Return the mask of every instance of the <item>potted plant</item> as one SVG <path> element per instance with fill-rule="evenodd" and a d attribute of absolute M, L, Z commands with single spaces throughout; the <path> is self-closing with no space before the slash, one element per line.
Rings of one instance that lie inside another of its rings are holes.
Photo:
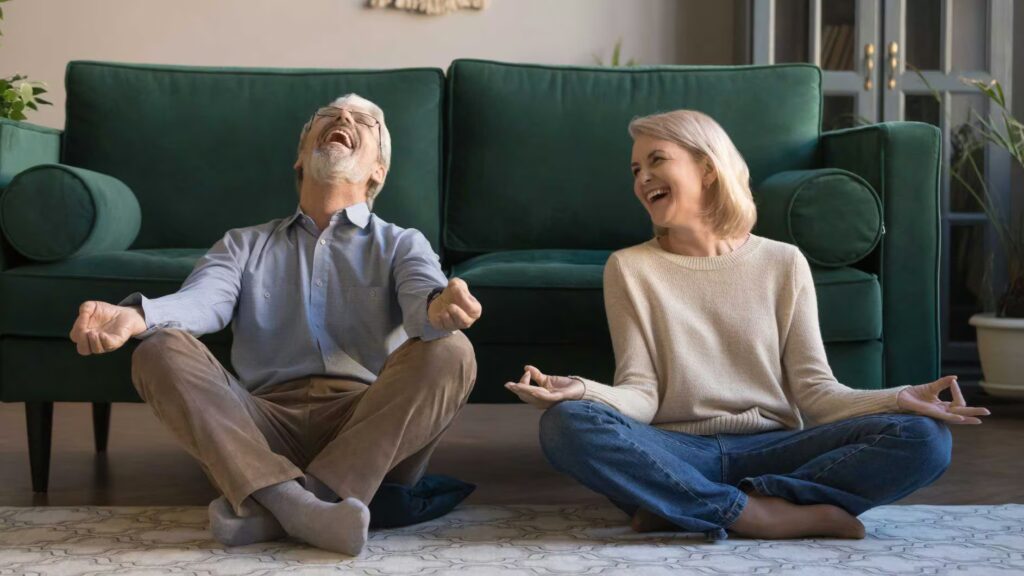
<path fill-rule="evenodd" d="M 1006 260 L 1006 277 L 987 272 L 985 284 L 989 287 L 985 313 L 974 314 L 968 322 L 977 329 L 977 341 L 984 379 L 981 383 L 986 392 L 997 396 L 1024 397 L 1024 224 L 1021 212 L 1010 209 L 1004 213 L 990 195 L 976 153 L 990 143 L 1009 154 L 1013 162 L 1024 168 L 1024 126 L 1008 110 L 1002 88 L 996 80 L 989 82 L 964 79 L 965 83 L 972 85 L 986 96 L 991 106 L 995 107 L 1000 120 L 994 123 L 976 112 L 972 113 L 974 121 L 969 135 L 960 134 L 961 152 L 955 156 L 950 174 L 978 202 L 992 226 Z"/>

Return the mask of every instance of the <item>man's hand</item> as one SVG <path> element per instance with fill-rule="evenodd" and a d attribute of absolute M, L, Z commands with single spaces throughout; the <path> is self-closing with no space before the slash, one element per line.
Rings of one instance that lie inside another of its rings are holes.
<path fill-rule="evenodd" d="M 585 392 L 585 386 L 581 381 L 565 376 L 546 375 L 534 366 L 526 365 L 524 374 L 518 382 L 507 382 L 504 387 L 514 393 L 523 401 L 541 409 L 546 409 L 561 401 L 582 399 Z M 531 380 L 538 385 L 531 386 Z"/>
<path fill-rule="evenodd" d="M 428 309 L 428 320 L 433 327 L 439 330 L 459 330 L 468 328 L 481 316 L 482 307 L 478 300 L 472 296 L 465 281 L 458 278 L 452 278 L 443 292 L 433 299 Z"/>
<path fill-rule="evenodd" d="M 79 307 L 79 315 L 70 333 L 71 340 L 75 342 L 79 355 L 100 354 L 113 351 L 121 347 L 129 338 L 146 330 L 146 323 L 140 307 L 124 307 L 98 301 L 86 301 Z"/>
<path fill-rule="evenodd" d="M 903 390 L 898 394 L 897 401 L 898 407 L 903 410 L 922 415 L 951 424 L 981 424 L 980 416 L 987 416 L 991 413 L 984 407 L 968 407 L 958 385 L 956 376 L 946 376 L 933 382 L 910 387 Z M 939 394 L 948 388 L 951 393 L 952 401 L 944 401 L 940 399 Z"/>

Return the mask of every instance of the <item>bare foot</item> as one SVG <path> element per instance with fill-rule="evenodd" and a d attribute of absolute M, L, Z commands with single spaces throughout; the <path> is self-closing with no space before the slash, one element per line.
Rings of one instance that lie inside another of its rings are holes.
<path fill-rule="evenodd" d="M 858 519 L 837 506 L 825 504 L 805 505 L 794 504 L 784 499 L 751 492 L 748 497 L 748 503 L 738 518 L 728 529 L 741 536 L 762 539 L 785 539 L 811 537 L 825 537 L 849 539 L 864 539 L 866 529 Z"/>
<path fill-rule="evenodd" d="M 631 528 L 636 532 L 640 533 L 653 532 L 674 531 L 678 529 L 676 525 L 654 513 L 648 511 L 642 508 L 638 508 L 631 521 Z"/>

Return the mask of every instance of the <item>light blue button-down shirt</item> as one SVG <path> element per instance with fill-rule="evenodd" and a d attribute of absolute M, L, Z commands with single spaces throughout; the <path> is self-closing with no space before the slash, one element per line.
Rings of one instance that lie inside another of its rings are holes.
<path fill-rule="evenodd" d="M 120 305 L 142 305 L 148 329 L 137 337 L 144 338 L 161 328 L 178 328 L 197 336 L 218 331 L 231 322 L 233 334 L 231 360 L 241 384 L 253 392 L 298 378 L 323 375 L 373 383 L 389 354 L 410 337 L 432 340 L 451 333 L 433 328 L 427 320 L 427 297 L 448 285 L 437 256 L 424 236 L 416 229 L 403 229 L 372 214 L 364 202 L 334 213 L 327 228 L 321 231 L 300 208 L 290 217 L 227 232 L 199 261 L 178 292 L 152 300 L 136 292 L 125 299 Z"/>

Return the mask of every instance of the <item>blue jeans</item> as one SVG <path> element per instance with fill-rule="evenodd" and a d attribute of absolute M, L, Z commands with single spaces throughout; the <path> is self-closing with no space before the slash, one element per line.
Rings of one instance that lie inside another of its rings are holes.
<path fill-rule="evenodd" d="M 946 424 L 924 416 L 889 413 L 858 417 L 800 430 L 783 430 L 754 434 L 721 434 L 701 436 L 663 430 L 634 420 L 599 402 L 566 400 L 548 409 L 540 420 L 540 439 L 543 451 L 552 466 L 606 497 L 630 516 L 639 508 L 653 512 L 689 532 L 704 532 L 709 539 L 726 539 L 726 529 L 739 517 L 747 502 L 746 488 L 798 504 L 833 504 L 856 516 L 872 507 L 893 502 L 936 480 L 948 467 L 951 457 L 951 435 Z"/>

